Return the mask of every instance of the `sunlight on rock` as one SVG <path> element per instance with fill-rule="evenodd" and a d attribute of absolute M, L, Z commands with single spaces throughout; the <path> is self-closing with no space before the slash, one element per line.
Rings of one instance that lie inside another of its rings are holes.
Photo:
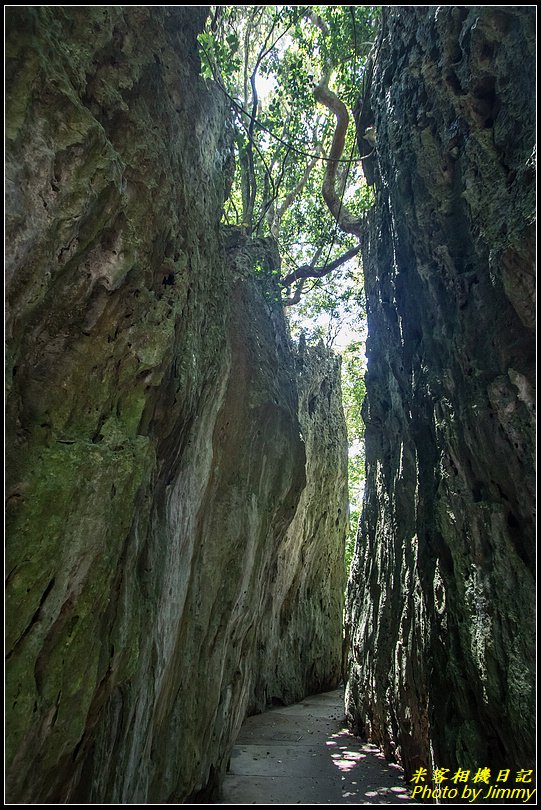
<path fill-rule="evenodd" d="M 366 755 L 360 752 L 348 751 L 347 750 L 339 753 L 333 753 L 331 757 L 335 766 L 342 772 L 347 772 L 353 769 L 361 759 L 365 759 Z"/>
<path fill-rule="evenodd" d="M 342 728 L 330 736 L 325 742 L 332 763 L 341 774 L 340 778 L 343 783 L 342 794 L 343 799 L 357 797 L 359 801 L 362 794 L 365 798 L 364 803 L 398 803 L 402 801 L 413 801 L 405 785 L 391 784 L 395 777 L 397 781 L 403 781 L 402 768 L 397 764 L 386 761 L 384 755 L 377 746 L 360 740 L 352 735 L 347 728 Z M 370 781 L 374 766 L 380 768 L 384 762 L 390 783 L 385 787 L 377 776 L 375 780 L 362 783 L 367 776 Z M 355 782 L 351 777 L 356 776 Z"/>
<path fill-rule="evenodd" d="M 389 796 L 389 798 L 411 801 L 412 797 L 407 793 L 406 788 L 398 786 L 391 787 L 383 787 L 365 792 L 364 795 L 369 798 L 377 798 L 383 796 Z"/>

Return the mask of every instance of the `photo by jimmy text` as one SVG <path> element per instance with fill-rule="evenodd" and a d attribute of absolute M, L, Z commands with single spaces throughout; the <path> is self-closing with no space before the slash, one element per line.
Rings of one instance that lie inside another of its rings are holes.
<path fill-rule="evenodd" d="M 459 768 L 453 772 L 447 768 L 436 768 L 432 775 L 432 785 L 426 783 L 429 769 L 422 767 L 416 770 L 410 782 L 416 783 L 412 790 L 412 798 L 429 801 L 438 800 L 461 800 L 465 803 L 500 800 L 526 803 L 531 801 L 537 791 L 533 786 L 533 770 L 523 769 L 513 772 L 509 769 L 502 769 L 493 774 L 488 767 L 480 767 L 475 771 Z"/>

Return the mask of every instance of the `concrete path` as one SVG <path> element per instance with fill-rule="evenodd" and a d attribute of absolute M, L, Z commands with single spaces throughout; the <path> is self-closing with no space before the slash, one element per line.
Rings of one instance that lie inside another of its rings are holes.
<path fill-rule="evenodd" d="M 225 778 L 223 804 L 394 804 L 413 803 L 405 785 L 401 767 L 388 763 L 376 747 L 363 742 L 348 732 L 344 718 L 343 690 L 338 690 L 306 698 L 302 703 L 273 709 L 263 714 L 248 718 L 243 725 L 232 755 L 229 772 Z"/>

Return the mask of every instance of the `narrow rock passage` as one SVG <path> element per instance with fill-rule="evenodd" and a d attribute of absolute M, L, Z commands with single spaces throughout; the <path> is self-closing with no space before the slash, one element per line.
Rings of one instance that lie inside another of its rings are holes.
<path fill-rule="evenodd" d="M 404 782 L 402 769 L 397 765 L 386 762 L 383 756 L 375 746 L 365 743 L 348 731 L 345 723 L 343 690 L 334 691 L 312 696 L 295 705 L 273 709 L 263 714 L 248 718 L 243 725 L 232 754 L 229 773 L 225 777 L 223 804 L 278 804 L 283 803 L 306 804 L 398 804 L 412 801 Z"/>

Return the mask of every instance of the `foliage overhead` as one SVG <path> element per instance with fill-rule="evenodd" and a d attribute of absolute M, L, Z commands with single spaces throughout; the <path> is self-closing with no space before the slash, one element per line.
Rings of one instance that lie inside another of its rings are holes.
<path fill-rule="evenodd" d="M 349 439 L 348 480 L 350 508 L 350 527 L 346 542 L 346 565 L 348 570 L 353 556 L 364 491 L 365 471 L 364 448 L 364 422 L 362 418 L 362 407 L 366 392 L 364 374 L 366 367 L 366 359 L 364 355 L 363 347 L 360 342 L 353 342 L 342 352 L 342 387 L 343 403 Z"/>
<path fill-rule="evenodd" d="M 316 100 L 317 88 L 323 86 L 351 111 L 362 87 L 367 57 L 375 38 L 378 13 L 377 7 L 364 6 L 213 6 L 205 32 L 199 36 L 204 75 L 217 81 L 230 100 L 235 119 L 236 170 L 232 190 L 225 207 L 225 222 L 243 227 L 248 235 L 273 236 L 278 242 L 282 259 L 282 278 L 286 291 L 293 290 L 284 303 L 297 303 L 305 289 L 322 287 L 321 278 L 358 251 L 358 237 L 341 230 L 321 194 L 333 150 L 337 119 L 330 108 Z M 364 182 L 356 149 L 354 127 L 346 128 L 344 150 L 332 167 L 336 169 L 336 189 L 342 209 L 358 219 L 372 202 L 372 192 Z"/>
<path fill-rule="evenodd" d="M 360 410 L 364 396 L 364 354 L 359 326 L 366 320 L 362 273 L 357 257 L 363 214 L 373 203 L 373 192 L 364 182 L 350 115 L 362 91 L 368 57 L 376 36 L 380 8 L 372 6 L 216 6 L 211 9 L 206 30 L 200 37 L 203 75 L 214 80 L 228 97 L 234 114 L 235 176 L 224 214 L 225 223 L 243 228 L 248 235 L 273 237 L 277 241 L 282 263 L 280 275 L 284 304 L 292 304 L 289 317 L 293 335 L 303 334 L 308 343 L 323 339 L 330 347 L 345 324 L 356 324 L 356 334 L 343 352 L 342 371 L 343 402 L 349 437 L 350 530 L 346 545 L 346 563 L 348 567 L 353 554 L 364 481 L 363 423 Z"/>

